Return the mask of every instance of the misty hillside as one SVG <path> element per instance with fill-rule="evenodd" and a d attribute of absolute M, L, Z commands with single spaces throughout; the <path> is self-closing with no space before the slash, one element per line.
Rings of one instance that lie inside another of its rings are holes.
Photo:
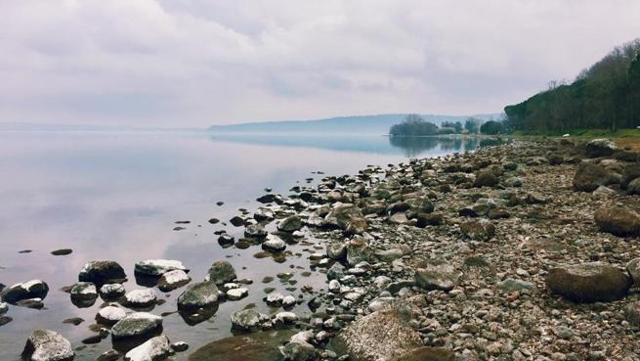
<path fill-rule="evenodd" d="M 348 116 L 314 120 L 256 122 L 228 125 L 213 125 L 208 130 L 218 133 L 228 132 L 279 133 L 312 133 L 317 134 L 321 133 L 334 134 L 374 134 L 378 135 L 387 134 L 391 126 L 402 121 L 407 114 L 382 114 L 382 115 Z M 426 121 L 438 124 L 447 121 L 459 121 L 463 122 L 470 116 L 458 116 L 425 114 L 427 115 L 421 115 Z M 485 120 L 493 118 L 499 118 L 500 114 L 492 114 L 472 115 L 475 117 Z"/>

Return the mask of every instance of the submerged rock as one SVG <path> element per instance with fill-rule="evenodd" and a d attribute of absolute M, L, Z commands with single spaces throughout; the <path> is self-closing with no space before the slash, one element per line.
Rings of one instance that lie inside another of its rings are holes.
<path fill-rule="evenodd" d="M 51 330 L 39 329 L 34 331 L 28 339 L 22 353 L 22 357 L 24 360 L 35 361 L 72 361 L 75 355 L 70 342 L 61 335 Z"/>
<path fill-rule="evenodd" d="M 615 267 L 601 263 L 594 262 L 575 265 L 570 265 L 558 267 L 550 270 L 546 280 L 547 285 L 551 291 L 575 302 L 603 302 L 616 300 L 622 298 L 627 294 L 632 282 L 627 273 Z"/>

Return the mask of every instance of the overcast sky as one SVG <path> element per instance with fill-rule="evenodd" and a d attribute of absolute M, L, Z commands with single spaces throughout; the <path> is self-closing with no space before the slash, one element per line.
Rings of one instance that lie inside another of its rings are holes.
<path fill-rule="evenodd" d="M 260 120 L 301 119 L 341 115 L 407 112 L 465 114 L 501 111 L 504 105 L 519 101 L 544 87 L 552 79 L 573 79 L 579 71 L 599 59 L 615 46 L 640 36 L 640 0 L 485 0 L 481 1 L 371 0 L 352 1 L 314 0 L 269 1 L 151 0 L 0 0 L 0 122 L 58 123 L 182 127 Z"/>

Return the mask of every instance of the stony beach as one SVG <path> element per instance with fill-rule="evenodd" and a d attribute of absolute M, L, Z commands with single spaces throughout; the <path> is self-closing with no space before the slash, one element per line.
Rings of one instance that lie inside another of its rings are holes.
<path fill-rule="evenodd" d="M 233 266 L 225 260 L 214 260 L 204 280 L 190 276 L 188 266 L 177 260 L 142 260 L 135 265 L 135 275 L 128 275 L 116 261 L 90 260 L 67 289 L 74 306 L 103 303 L 96 317 L 96 342 L 112 342 L 113 348 L 97 360 L 165 360 L 184 353 L 189 360 L 343 360 L 366 361 L 460 360 L 640 360 L 640 299 L 636 286 L 640 285 L 640 156 L 603 138 L 589 142 L 566 138 L 529 141 L 518 140 L 468 153 L 362 169 L 358 174 L 325 177 L 315 186 L 296 186 L 287 194 L 264 193 L 255 210 L 242 212 L 228 221 L 227 227 L 243 228 L 243 238 L 217 230 L 218 243 L 282 263 L 297 255 L 289 249 L 302 246 L 310 270 L 327 278 L 322 287 L 299 283 L 288 295 L 266 289 L 263 301 L 274 311 L 268 314 L 249 307 L 233 312 L 230 327 L 237 336 L 215 341 L 194 351 L 180 339 L 170 339 L 162 332 L 163 315 L 153 314 L 153 306 L 164 301 L 160 293 L 177 293 L 175 308 L 187 323 L 196 323 L 214 316 L 221 303 L 243 299 L 249 292 L 247 285 L 262 281 L 239 278 Z M 60 361 L 73 360 L 78 350 L 56 330 L 35 330 L 24 346 L 23 358 L 29 360 Z M 12 307 L 42 307 L 50 288 L 45 281 L 27 280 L 17 285 L 1 286 L 0 325 L 11 322 Z M 126 290 L 120 283 L 133 276 L 140 288 Z M 290 274 L 264 275 L 286 281 Z M 227 222 L 211 218 L 211 225 Z"/>

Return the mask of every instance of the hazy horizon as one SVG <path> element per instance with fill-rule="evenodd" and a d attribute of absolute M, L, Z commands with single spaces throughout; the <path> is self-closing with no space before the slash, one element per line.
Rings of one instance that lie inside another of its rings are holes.
<path fill-rule="evenodd" d="M 602 1 L 466 1 L 462 3 L 406 1 L 330 1 L 315 3 L 272 0 L 226 3 L 195 0 L 176 2 L 164 0 L 116 1 L 88 1 L 54 0 L 45 2 L 36 1 L 0 2 L 5 27 L 0 32 L 0 51 L 8 55 L 0 59 L 0 123 L 73 124 L 127 127 L 200 128 L 223 123 L 329 118 L 339 116 L 399 113 L 462 114 L 494 113 L 545 88 L 551 80 L 571 80 L 581 71 L 615 47 L 640 35 L 640 2 L 630 0 Z"/>

